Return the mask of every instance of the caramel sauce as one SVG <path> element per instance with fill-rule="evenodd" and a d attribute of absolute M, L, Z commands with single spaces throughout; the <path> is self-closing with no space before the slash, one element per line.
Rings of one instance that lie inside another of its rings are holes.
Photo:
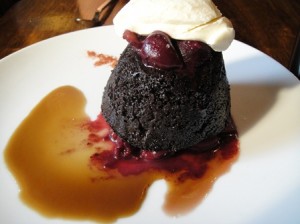
<path fill-rule="evenodd" d="M 123 160 L 119 163 L 111 161 L 111 168 L 94 159 L 99 155 L 104 155 L 114 150 L 113 142 L 107 138 L 108 133 L 107 126 L 90 120 L 84 111 L 86 100 L 81 92 L 74 87 L 64 86 L 53 91 L 39 103 L 17 129 L 11 138 L 5 151 L 5 159 L 10 170 L 16 178 L 20 188 L 20 197 L 26 204 L 46 217 L 112 222 L 122 217 L 126 217 L 135 214 L 139 209 L 144 201 L 147 190 L 155 180 L 165 179 L 169 186 L 163 210 L 170 215 L 174 215 L 187 213 L 196 207 L 207 194 L 218 177 L 228 171 L 238 155 L 238 143 L 236 138 L 232 139 L 224 144 L 220 149 L 212 151 L 207 154 L 192 155 L 180 154 L 179 157 L 186 158 L 192 164 L 198 164 L 201 168 L 196 176 L 183 178 L 182 172 L 172 172 L 157 165 L 171 163 L 175 160 L 163 160 L 157 163 L 157 160 L 132 163 L 137 160 Z M 153 164 L 150 169 L 137 172 L 145 162 L 155 164 L 155 170 Z M 137 169 L 131 169 L 134 163 Z M 191 170 L 185 171 L 188 174 Z"/>

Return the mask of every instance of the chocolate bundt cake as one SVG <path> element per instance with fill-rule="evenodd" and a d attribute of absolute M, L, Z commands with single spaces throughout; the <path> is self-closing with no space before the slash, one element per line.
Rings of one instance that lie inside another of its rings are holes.
<path fill-rule="evenodd" d="M 230 98 L 229 85 L 226 77 L 222 53 L 210 50 L 204 61 L 200 51 L 195 55 L 186 55 L 180 48 L 184 64 L 174 69 L 159 69 L 152 66 L 147 66 L 141 59 L 141 54 L 130 43 L 121 55 L 118 64 L 112 72 L 104 91 L 101 109 L 104 117 L 116 134 L 131 145 L 140 149 L 157 150 L 170 150 L 175 151 L 186 148 L 218 134 L 223 130 L 230 115 Z"/>

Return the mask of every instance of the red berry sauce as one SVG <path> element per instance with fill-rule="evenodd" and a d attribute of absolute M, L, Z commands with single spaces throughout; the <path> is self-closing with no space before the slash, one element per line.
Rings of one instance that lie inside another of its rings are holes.
<path fill-rule="evenodd" d="M 203 141 L 196 145 L 176 152 L 170 150 L 154 151 L 142 149 L 138 149 L 128 144 L 115 134 L 106 122 L 101 114 L 100 114 L 96 120 L 90 122 L 87 126 L 90 133 L 88 140 L 88 144 L 92 146 L 95 143 L 102 141 L 109 142 L 110 148 L 106 150 L 102 150 L 96 153 L 91 156 L 91 164 L 101 170 L 117 170 L 122 176 L 137 175 L 150 170 L 154 170 L 169 173 L 179 174 L 177 178 L 179 181 L 183 181 L 187 179 L 196 179 L 202 177 L 207 168 L 207 163 L 211 160 L 215 158 L 217 152 L 220 153 L 224 160 L 232 158 L 237 153 L 238 149 L 237 132 L 232 120 L 229 121 L 225 130 L 217 136 Z M 106 133 L 105 135 L 101 134 L 101 137 L 96 133 Z"/>

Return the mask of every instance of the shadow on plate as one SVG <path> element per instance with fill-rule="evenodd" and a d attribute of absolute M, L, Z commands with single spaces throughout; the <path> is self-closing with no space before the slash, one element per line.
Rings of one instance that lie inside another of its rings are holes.
<path fill-rule="evenodd" d="M 290 98 L 290 95 L 297 95 L 299 98 L 299 81 L 281 65 L 272 59 L 264 55 L 251 57 L 232 63 L 226 64 L 226 70 L 229 75 L 229 81 L 231 85 L 231 97 L 232 109 L 231 109 L 233 117 L 238 128 L 239 135 L 242 136 L 248 131 L 256 125 L 271 112 L 276 108 L 277 111 L 279 103 L 282 108 L 282 97 Z M 297 103 L 295 96 L 291 99 L 290 99 L 291 103 Z M 290 105 L 289 108 L 295 109 L 295 105 Z M 282 114 L 282 119 L 284 119 L 285 114 Z"/>
<path fill-rule="evenodd" d="M 279 86 L 256 85 L 236 84 L 231 86 L 231 97 L 232 107 L 231 111 L 238 129 L 239 135 L 241 136 L 245 133 L 257 123 L 271 110 L 277 99 L 278 93 L 283 87 Z"/>
<path fill-rule="evenodd" d="M 300 223 L 300 219 L 299 210 L 300 198 L 299 191 L 300 190 L 296 189 L 293 191 L 291 191 L 280 200 L 279 200 L 275 203 L 262 209 L 260 213 L 255 215 L 252 220 L 249 220 L 249 222 L 245 222 L 246 224 L 257 223 L 255 224 L 272 223 L 284 223 L 295 224 Z"/>

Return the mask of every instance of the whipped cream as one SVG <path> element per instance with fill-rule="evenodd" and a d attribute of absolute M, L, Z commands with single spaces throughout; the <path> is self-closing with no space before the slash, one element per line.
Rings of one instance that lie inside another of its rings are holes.
<path fill-rule="evenodd" d="M 116 33 L 121 36 L 123 36 L 124 31 L 127 30 L 143 35 L 148 35 L 153 32 L 159 30 L 164 32 L 174 39 L 183 40 L 194 40 L 201 41 L 209 45 L 214 51 L 223 51 L 227 49 L 233 40 L 235 35 L 235 32 L 230 21 L 225 17 L 223 17 L 221 13 L 211 0 L 130 0 L 119 12 L 115 17 L 113 21 L 115 26 Z"/>

